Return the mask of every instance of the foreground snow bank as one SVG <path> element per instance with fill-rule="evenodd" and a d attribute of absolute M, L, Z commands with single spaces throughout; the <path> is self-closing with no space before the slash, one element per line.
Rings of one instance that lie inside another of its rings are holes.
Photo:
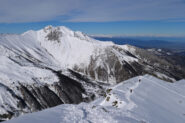
<path fill-rule="evenodd" d="M 88 122 L 99 123 L 112 123 L 116 122 L 121 123 L 135 123 L 139 122 L 145 123 L 149 122 L 154 123 L 184 123 L 185 119 L 185 92 L 184 88 L 185 82 L 184 80 L 174 83 L 168 83 L 151 76 L 145 75 L 146 76 L 141 76 L 130 79 L 119 84 L 113 87 L 107 88 L 107 93 L 105 99 L 104 97 L 100 98 L 89 104 L 85 103 L 82 103 L 78 105 L 70 105 L 68 104 L 62 105 L 36 113 L 29 114 L 7 121 L 7 123 L 43 123 L 41 122 L 48 123 L 60 123 L 64 122 L 67 123 L 80 122 L 84 123 Z"/>

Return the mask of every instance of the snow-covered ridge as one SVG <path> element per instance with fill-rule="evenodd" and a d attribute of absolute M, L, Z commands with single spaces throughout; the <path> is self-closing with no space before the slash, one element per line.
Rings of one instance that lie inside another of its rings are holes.
<path fill-rule="evenodd" d="M 63 122 L 67 123 L 76 122 L 84 122 L 103 123 L 101 122 L 110 123 L 157 123 L 173 123 L 177 122 L 180 123 L 184 123 L 185 117 L 185 110 L 184 112 L 185 104 L 185 94 L 184 87 L 181 86 L 182 83 L 168 83 L 149 75 L 142 76 L 138 76 L 123 82 L 115 86 L 107 88 L 106 97 L 102 97 L 88 104 L 86 103 L 82 103 L 78 105 L 62 105 L 49 109 L 43 111 L 22 116 L 18 118 L 12 119 L 6 123 L 24 123 L 25 121 L 29 123 L 38 123 L 43 122 L 48 123 L 52 122 L 59 123 Z"/>

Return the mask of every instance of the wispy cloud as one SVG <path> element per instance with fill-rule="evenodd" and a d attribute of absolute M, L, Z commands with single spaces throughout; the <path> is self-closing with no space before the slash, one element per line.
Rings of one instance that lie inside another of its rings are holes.
<path fill-rule="evenodd" d="M 180 20 L 185 17 L 185 4 L 184 0 L 0 0 L 0 23 L 6 23 L 27 22 L 31 22 L 48 21 L 53 20 L 57 21 L 80 22 L 97 22 L 114 21 L 137 20 Z"/>
<path fill-rule="evenodd" d="M 70 15 L 72 11 L 79 8 L 80 6 L 80 1 L 82 0 L 1 0 L 0 3 L 0 22 L 36 22 L 43 21 L 54 20 L 58 18 L 59 16 L 63 17 L 62 16 Z"/>

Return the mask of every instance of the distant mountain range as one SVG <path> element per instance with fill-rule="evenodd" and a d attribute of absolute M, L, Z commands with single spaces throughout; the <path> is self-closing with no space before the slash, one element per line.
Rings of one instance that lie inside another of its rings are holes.
<path fill-rule="evenodd" d="M 142 48 L 163 48 L 172 50 L 176 50 L 176 52 L 178 52 L 185 51 L 185 38 L 183 41 L 182 38 L 179 42 L 178 38 L 175 40 L 171 41 L 170 39 L 168 40 L 164 40 L 152 38 L 142 38 L 132 37 L 134 38 L 130 37 L 131 38 L 125 37 L 127 38 L 123 37 L 107 37 L 105 36 L 103 37 L 94 36 L 92 37 L 98 40 L 107 41 L 112 41 L 117 44 L 122 45 L 127 44 L 135 46 Z"/>

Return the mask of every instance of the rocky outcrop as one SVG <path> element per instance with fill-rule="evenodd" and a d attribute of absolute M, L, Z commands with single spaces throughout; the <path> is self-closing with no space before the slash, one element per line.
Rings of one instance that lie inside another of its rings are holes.
<path fill-rule="evenodd" d="M 0 120 L 10 119 L 10 118 L 18 116 L 22 113 L 34 112 L 37 111 L 47 108 L 56 106 L 62 104 L 77 104 L 84 101 L 87 102 L 94 99 L 96 94 L 98 94 L 95 90 L 94 92 L 90 91 L 86 91 L 87 87 L 98 88 L 99 92 L 104 92 L 103 88 L 99 85 L 96 83 L 91 82 L 88 78 L 87 84 L 82 84 L 82 82 L 85 82 L 86 77 L 71 70 L 68 71 L 70 71 L 68 76 L 61 73 L 61 71 L 56 71 L 52 70 L 59 79 L 59 81 L 51 84 L 37 84 L 39 83 L 30 84 L 32 85 L 20 83 L 11 88 L 17 88 L 17 90 L 14 89 L 14 90 L 1 84 L 0 86 L 1 86 L 5 87 L 7 91 L 11 94 L 14 100 L 17 100 L 16 105 L 18 106 L 10 108 L 10 110 L 7 110 L 5 114 L 0 115 Z M 87 95 L 85 97 L 81 96 L 83 95 Z M 8 108 L 4 108 L 5 111 Z M 83 87 L 86 86 L 86 88 Z"/>

